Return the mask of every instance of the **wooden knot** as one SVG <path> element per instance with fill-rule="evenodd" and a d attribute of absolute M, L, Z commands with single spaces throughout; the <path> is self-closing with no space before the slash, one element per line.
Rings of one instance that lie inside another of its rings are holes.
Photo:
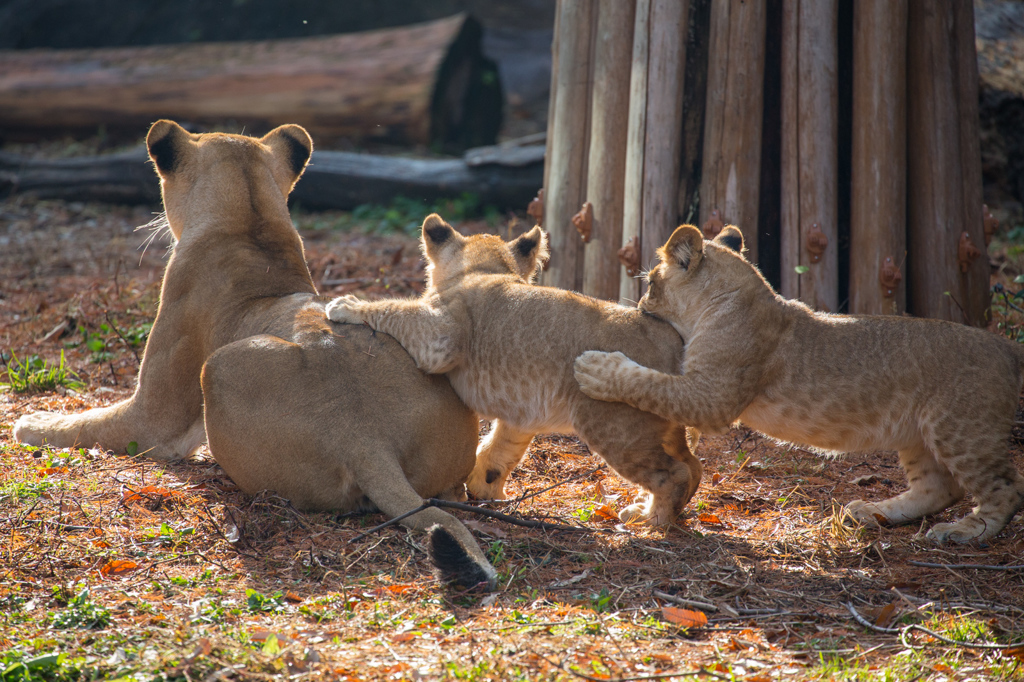
<path fill-rule="evenodd" d="M 571 221 L 573 225 L 579 233 L 584 243 L 589 243 L 591 238 L 593 223 L 593 207 L 590 201 L 584 202 L 579 212 L 572 216 Z"/>
<path fill-rule="evenodd" d="M 984 240 L 987 247 L 990 244 L 993 237 L 999 226 L 999 220 L 994 217 L 987 205 L 983 205 L 983 222 Z"/>
<path fill-rule="evenodd" d="M 806 247 L 810 255 L 810 259 L 813 264 L 819 262 L 827 247 L 829 242 L 828 238 L 822 231 L 818 223 L 813 223 L 807 232 L 806 237 Z"/>
<path fill-rule="evenodd" d="M 533 217 L 537 225 L 543 225 L 544 203 L 544 190 L 542 187 L 538 192 L 536 197 L 530 202 L 526 211 L 529 216 Z"/>
<path fill-rule="evenodd" d="M 703 224 L 702 229 L 705 238 L 710 239 L 714 239 L 721 231 L 724 227 L 724 222 L 718 209 L 713 209 L 710 213 L 707 221 Z"/>
<path fill-rule="evenodd" d="M 625 267 L 627 275 L 631 277 L 637 276 L 640 271 L 640 250 L 638 237 L 634 236 L 621 248 L 618 251 L 618 258 L 620 263 Z"/>
<path fill-rule="evenodd" d="M 974 245 L 969 233 L 965 231 L 960 238 L 958 248 L 958 259 L 961 273 L 965 273 L 969 270 L 970 265 L 980 254 L 978 248 Z"/>
<path fill-rule="evenodd" d="M 884 291 L 884 298 L 892 298 L 902 279 L 902 274 L 898 266 L 895 265 L 891 256 L 885 258 L 881 267 L 879 275 L 879 281 Z"/>

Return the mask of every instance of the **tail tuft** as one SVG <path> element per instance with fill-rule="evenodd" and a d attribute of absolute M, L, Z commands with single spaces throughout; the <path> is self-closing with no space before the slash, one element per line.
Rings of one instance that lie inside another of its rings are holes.
<path fill-rule="evenodd" d="M 461 543 L 443 526 L 437 524 L 428 529 L 428 553 L 438 579 L 445 583 L 453 583 L 468 588 L 475 588 L 485 584 L 488 591 L 494 591 L 497 581 L 494 569 L 475 560 Z"/>

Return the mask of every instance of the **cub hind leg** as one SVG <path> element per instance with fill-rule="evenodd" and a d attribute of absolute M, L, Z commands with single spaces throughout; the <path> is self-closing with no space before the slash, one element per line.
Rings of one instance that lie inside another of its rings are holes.
<path fill-rule="evenodd" d="M 984 541 L 1000 532 L 1024 504 L 1024 477 L 1016 469 L 1006 450 L 1010 430 L 1008 426 L 1002 434 L 999 429 L 985 429 L 976 434 L 964 433 L 948 433 L 943 440 L 936 439 L 940 459 L 945 463 L 964 490 L 977 502 L 971 513 L 953 523 L 939 523 L 930 529 L 926 536 L 939 543 L 950 541 L 962 544 L 973 540 Z"/>
<path fill-rule="evenodd" d="M 534 436 L 533 431 L 523 431 L 512 426 L 502 420 L 495 420 L 489 433 L 479 445 L 476 463 L 466 484 L 469 491 L 476 499 L 504 499 L 504 486 L 509 474 L 523 458 Z"/>
<path fill-rule="evenodd" d="M 857 521 L 870 525 L 876 525 L 880 522 L 895 525 L 906 523 L 945 509 L 964 497 L 964 491 L 945 464 L 937 459 L 931 450 L 921 441 L 899 452 L 899 459 L 907 478 L 909 489 L 897 496 L 875 503 L 858 500 L 847 504 L 846 511 Z"/>
<path fill-rule="evenodd" d="M 627 522 L 642 520 L 656 526 L 671 524 L 696 491 L 702 475 L 702 465 L 690 450 L 690 443 L 696 444 L 697 432 L 621 404 L 600 402 L 588 400 L 578 411 L 575 423 L 579 436 L 621 476 L 641 486 L 650 493 L 646 499 L 620 511 L 620 519 Z"/>

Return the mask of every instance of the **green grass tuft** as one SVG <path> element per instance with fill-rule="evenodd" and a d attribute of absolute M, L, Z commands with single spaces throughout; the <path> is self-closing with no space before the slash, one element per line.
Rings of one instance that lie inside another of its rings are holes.
<path fill-rule="evenodd" d="M 51 365 L 37 355 L 30 356 L 24 361 L 20 361 L 12 352 L 3 373 L 7 379 L 6 383 L 0 383 L 0 390 L 8 390 L 15 393 L 31 393 L 52 391 L 59 387 L 77 390 L 85 386 L 77 374 L 67 367 L 63 350 L 59 362 Z"/>

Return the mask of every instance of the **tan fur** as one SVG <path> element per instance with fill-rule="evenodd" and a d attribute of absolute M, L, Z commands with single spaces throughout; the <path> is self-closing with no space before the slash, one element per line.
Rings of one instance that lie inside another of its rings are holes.
<path fill-rule="evenodd" d="M 446 372 L 458 395 L 479 414 L 497 419 L 492 432 L 482 444 L 468 484 L 471 493 L 480 498 L 500 498 L 509 473 L 522 458 L 535 432 L 574 431 L 621 475 L 652 492 L 652 497 L 621 512 L 624 519 L 643 518 L 657 525 L 672 522 L 698 486 L 702 467 L 691 451 L 697 436 L 681 426 L 623 405 L 594 401 L 581 394 L 572 375 L 572 360 L 586 347 L 625 351 L 666 372 L 679 371 L 683 344 L 671 327 L 637 311 L 562 290 L 537 286 L 530 283 L 547 254 L 546 238 L 538 227 L 508 244 L 491 234 L 463 238 L 435 214 L 423 223 L 423 242 L 430 266 L 428 287 L 421 299 L 365 302 L 350 296 L 337 299 L 326 308 L 332 320 L 365 324 L 396 337 L 426 373 Z"/>
<path fill-rule="evenodd" d="M 938 542 L 984 540 L 998 533 L 1024 504 L 1024 481 L 1006 452 L 1021 385 L 1022 348 L 986 331 L 944 321 L 887 316 L 852 316 L 815 313 L 802 303 L 777 296 L 753 265 L 741 256 L 742 236 L 730 226 L 713 241 L 704 241 L 696 228 L 682 225 L 659 252 L 661 263 L 649 274 L 650 288 L 639 307 L 670 322 L 687 341 L 682 377 L 640 365 L 620 353 L 587 352 L 576 361 L 576 376 L 584 393 L 601 400 L 621 401 L 658 415 L 709 430 L 723 430 L 737 420 L 773 438 L 831 451 L 898 450 L 910 490 L 880 503 L 852 502 L 846 509 L 863 522 L 902 523 L 942 511 L 969 492 L 977 504 L 972 513 L 954 524 L 936 524 L 927 535 Z"/>
<path fill-rule="evenodd" d="M 305 263 L 302 242 L 291 222 L 285 200 L 304 168 L 313 146 L 307 132 L 298 126 L 281 126 L 261 139 L 221 134 L 191 135 L 171 121 L 154 123 L 146 142 L 159 171 L 168 222 L 176 243 L 165 273 L 158 313 L 148 340 L 135 394 L 119 404 L 74 415 L 34 413 L 17 420 L 13 435 L 25 443 L 63 447 L 95 444 L 119 452 L 135 441 L 140 452 L 160 461 L 190 456 L 208 437 L 211 453 L 242 490 L 251 493 L 272 488 L 302 509 L 353 509 L 373 503 L 391 517 L 421 506 L 423 496 L 465 497 L 463 482 L 473 468 L 478 423 L 443 377 L 424 376 L 397 342 L 364 329 L 332 326 L 324 316 L 325 299 L 318 296 Z M 441 523 L 493 575 L 493 571 L 463 524 L 438 509 L 428 509 L 402 522 L 420 530 Z"/>

